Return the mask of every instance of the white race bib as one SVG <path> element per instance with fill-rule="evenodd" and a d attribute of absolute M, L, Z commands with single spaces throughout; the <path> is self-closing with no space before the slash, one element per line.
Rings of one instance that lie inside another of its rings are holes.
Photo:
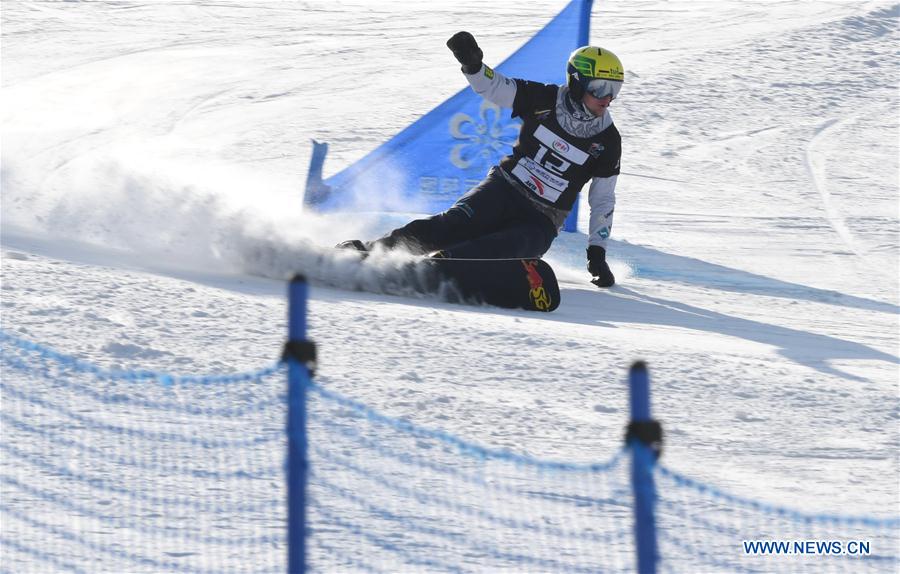
<path fill-rule="evenodd" d="M 522 157 L 512 170 L 512 174 L 533 192 L 545 200 L 550 202 L 555 203 L 571 183 L 563 175 L 571 165 L 583 165 L 588 159 L 588 154 L 573 145 L 541 124 L 534 132 L 534 136 L 541 144 L 534 158 Z"/>
<path fill-rule="evenodd" d="M 530 158 L 524 157 L 517 162 L 511 173 L 531 190 L 545 200 L 552 202 L 556 202 L 567 187 L 569 182 L 562 178 L 555 175 Z"/>

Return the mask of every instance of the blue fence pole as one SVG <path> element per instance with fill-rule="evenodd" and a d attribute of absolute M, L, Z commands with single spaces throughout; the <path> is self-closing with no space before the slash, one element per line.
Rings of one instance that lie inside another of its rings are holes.
<path fill-rule="evenodd" d="M 285 346 L 283 358 L 288 363 L 287 466 L 288 528 L 287 542 L 289 574 L 303 574 L 306 569 L 306 491 L 308 464 L 308 442 L 306 432 L 307 409 L 306 400 L 307 384 L 315 363 L 315 345 L 306 339 L 306 314 L 308 287 L 305 277 L 297 275 L 289 283 L 288 320 L 288 340 Z"/>
<path fill-rule="evenodd" d="M 658 560 L 657 539 L 654 509 L 656 495 L 653 474 L 653 467 L 661 445 L 662 433 L 660 424 L 650 418 L 649 378 L 646 363 L 636 362 L 631 368 L 629 373 L 631 421 L 628 428 L 627 440 L 632 452 L 632 468 L 631 473 L 634 502 L 634 522 L 635 543 L 637 554 L 637 569 L 640 574 L 655 574 Z"/>

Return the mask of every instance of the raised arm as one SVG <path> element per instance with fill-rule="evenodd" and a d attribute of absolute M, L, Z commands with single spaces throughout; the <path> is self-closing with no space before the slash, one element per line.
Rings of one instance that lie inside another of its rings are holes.
<path fill-rule="evenodd" d="M 516 82 L 506 77 L 487 66 L 483 64 L 483 52 L 478 46 L 476 40 L 469 32 L 462 31 L 455 34 L 447 41 L 447 45 L 462 66 L 461 68 L 473 90 L 487 100 L 503 108 L 512 108 L 517 89 Z"/>

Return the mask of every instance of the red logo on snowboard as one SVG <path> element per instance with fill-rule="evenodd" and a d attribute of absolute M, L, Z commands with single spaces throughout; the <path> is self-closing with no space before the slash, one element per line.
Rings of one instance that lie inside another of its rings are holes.
<path fill-rule="evenodd" d="M 543 286 L 544 280 L 536 268 L 538 260 L 521 260 L 526 272 L 526 277 L 530 288 L 529 295 L 536 309 L 544 311 L 549 311 L 551 304 L 551 300 Z"/>

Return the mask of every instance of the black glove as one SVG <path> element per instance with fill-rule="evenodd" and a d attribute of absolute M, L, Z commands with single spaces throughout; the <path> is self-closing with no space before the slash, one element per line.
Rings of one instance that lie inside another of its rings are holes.
<path fill-rule="evenodd" d="M 593 277 L 591 282 L 599 287 L 611 287 L 615 282 L 615 278 L 606 261 L 606 252 L 604 248 L 599 246 L 592 245 L 587 248 L 587 261 L 588 259 L 587 269 Z"/>
<path fill-rule="evenodd" d="M 462 71 L 467 74 L 472 74 L 476 73 L 481 69 L 483 56 L 483 52 L 478 46 L 474 37 L 469 32 L 461 31 L 453 35 L 446 43 L 456 58 L 462 65 Z"/>

